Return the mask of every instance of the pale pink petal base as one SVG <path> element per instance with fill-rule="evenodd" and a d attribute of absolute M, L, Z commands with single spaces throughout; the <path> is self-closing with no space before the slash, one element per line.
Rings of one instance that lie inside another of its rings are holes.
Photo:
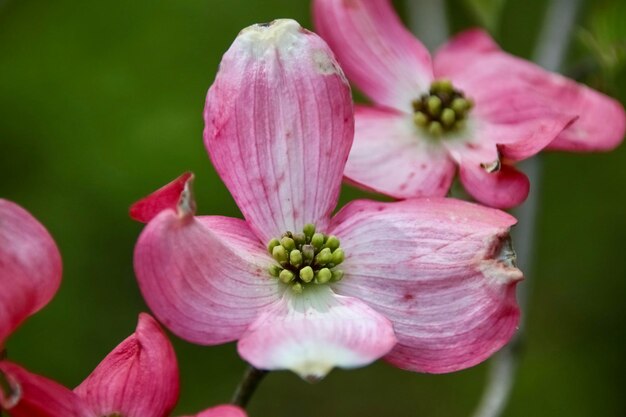
<path fill-rule="evenodd" d="M 204 115 L 205 121 L 204 141 L 216 169 L 233 196 L 253 231 L 264 244 L 287 231 L 301 230 L 306 223 L 313 223 L 323 230 L 338 199 L 342 176 L 354 134 L 353 106 L 348 83 L 327 45 L 316 35 L 305 30 L 294 20 L 280 19 L 265 25 L 255 25 L 243 30 L 223 58 L 215 81 L 208 93 Z"/>
<path fill-rule="evenodd" d="M 406 198 L 424 196 L 443 196 L 448 192 L 456 171 L 455 164 L 447 154 L 446 149 L 438 144 L 431 143 L 427 138 L 419 137 L 419 132 L 410 115 L 390 110 L 359 106 L 356 110 L 356 124 L 355 139 L 344 174 L 350 182 L 360 187 L 386 194 L 395 198 Z"/>
<path fill-rule="evenodd" d="M 3 360 L 0 364 L 0 371 L 8 380 L 15 395 L 8 398 L 5 397 L 2 389 L 0 389 L 0 410 L 7 410 L 11 417 L 92 417 L 87 407 L 75 393 L 53 381 L 38 375 L 29 372 L 17 365 Z"/>
<path fill-rule="evenodd" d="M 221 405 L 206 410 L 197 414 L 193 416 L 186 416 L 189 417 L 247 417 L 245 411 L 238 407 L 230 405 Z"/>
<path fill-rule="evenodd" d="M 348 76 L 358 87 L 378 105 L 396 109 L 404 112 L 410 111 L 412 101 L 428 89 L 433 78 L 431 58 L 427 49 L 404 26 L 395 12 L 389 0 L 314 0 L 313 5 L 315 29 L 330 45 Z"/>
<path fill-rule="evenodd" d="M 515 331 L 519 317 L 519 309 L 515 300 L 515 287 L 523 275 L 513 264 L 514 254 L 507 245 L 508 230 L 516 220 L 504 212 L 452 199 L 421 199 L 392 203 L 356 201 L 343 208 L 333 221 L 334 226 L 331 232 L 338 236 L 346 253 L 346 260 L 342 266 L 346 272 L 343 280 L 334 287 L 339 294 L 358 298 L 392 321 L 399 344 L 385 357 L 393 364 L 404 369 L 422 372 L 441 373 L 457 371 L 480 363 L 509 341 Z"/>
<path fill-rule="evenodd" d="M 236 340 L 256 318 L 260 310 L 279 298 L 279 288 L 276 280 L 269 275 L 267 268 L 274 262 L 244 220 L 221 217 L 181 217 L 172 210 L 165 210 L 149 223 L 140 236 L 135 249 L 134 266 L 140 289 L 147 303 L 158 319 L 179 336 L 194 343 L 211 345 Z"/>
<path fill-rule="evenodd" d="M 295 295 L 288 289 L 281 300 L 262 312 L 258 319 L 253 323 L 239 341 L 238 348 L 240 355 L 258 369 L 273 370 L 287 369 L 295 372 L 304 379 L 314 381 L 321 379 L 335 367 L 352 368 L 366 365 L 385 355 L 397 342 L 390 322 L 357 299 L 335 295 L 328 286 L 305 287 L 303 294 Z"/>
<path fill-rule="evenodd" d="M 47 231 L 37 220 L 21 207 L 7 200 L 0 199 L 0 350 L 6 338 L 28 317 L 43 308 L 52 298 L 58 289 L 61 281 L 62 269 L 60 254 L 54 241 Z"/>
<path fill-rule="evenodd" d="M 161 417 L 168 416 L 178 400 L 179 386 L 178 366 L 173 348 L 166 336 L 153 318 L 146 314 L 141 314 L 135 333 L 121 343 L 105 358 L 85 381 L 75 389 L 76 394 L 88 404 L 95 416 L 106 416 L 117 414 L 124 416 Z"/>

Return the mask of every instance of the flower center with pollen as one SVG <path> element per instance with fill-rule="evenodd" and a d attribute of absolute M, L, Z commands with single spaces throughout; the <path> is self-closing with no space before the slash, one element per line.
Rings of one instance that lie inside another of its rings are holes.
<path fill-rule="evenodd" d="M 414 123 L 419 127 L 425 130 L 433 136 L 437 137 L 449 132 L 461 130 L 465 125 L 466 120 L 469 113 L 473 106 L 473 101 L 465 96 L 463 92 L 454 88 L 452 84 L 449 80 L 441 79 L 432 82 L 429 92 L 412 102 L 414 113 Z"/>
<path fill-rule="evenodd" d="M 340 247 L 340 241 L 336 236 L 328 235 L 316 231 L 315 225 L 307 224 L 299 234 L 288 231 L 279 239 L 272 239 L 268 244 L 268 250 L 277 263 L 270 266 L 269 271 L 270 275 L 290 287 L 294 293 L 301 293 L 306 285 L 318 285 L 336 282 L 342 279 L 344 272 L 335 268 L 344 261 L 345 256 L 344 252 Z"/>

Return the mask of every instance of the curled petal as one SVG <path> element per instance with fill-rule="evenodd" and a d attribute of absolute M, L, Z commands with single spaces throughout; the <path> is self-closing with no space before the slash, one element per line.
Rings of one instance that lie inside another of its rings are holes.
<path fill-rule="evenodd" d="M 183 174 L 175 180 L 132 205 L 130 209 L 130 217 L 135 220 L 146 224 L 162 211 L 168 209 L 172 209 L 177 211 L 182 215 L 188 214 L 193 215 L 195 211 L 195 203 L 192 194 L 191 186 L 194 176 L 191 172 Z"/>
<path fill-rule="evenodd" d="M 356 126 L 355 139 L 344 174 L 351 183 L 397 198 L 405 198 L 427 196 L 443 196 L 448 192 L 455 173 L 455 165 L 448 156 L 445 148 L 421 137 L 410 116 L 388 110 L 358 106 L 356 110 Z"/>
<path fill-rule="evenodd" d="M 259 310 L 279 298 L 278 285 L 266 270 L 273 261 L 251 231 L 245 221 L 223 217 L 194 217 L 182 218 L 171 210 L 165 210 L 150 222 L 143 231 L 136 246 L 134 260 L 135 270 L 141 291 L 147 303 L 159 320 L 180 337 L 196 343 L 212 345 L 236 340 L 257 316 Z"/>
<path fill-rule="evenodd" d="M 411 110 L 411 102 L 428 89 L 433 77 L 431 57 L 427 49 L 405 28 L 388 0 L 314 0 L 313 5 L 315 28 L 330 45 L 348 76 L 356 85 L 378 105 L 388 107 L 407 112 Z"/>
<path fill-rule="evenodd" d="M 158 417 L 166 417 L 174 407 L 178 399 L 179 387 L 178 367 L 174 351 L 167 337 L 153 318 L 146 314 L 140 314 L 136 331 L 113 350 L 75 391 L 91 409 L 96 416 L 120 415 L 125 416 Z"/>
<path fill-rule="evenodd" d="M 366 365 L 385 355 L 397 342 L 390 322 L 382 316 L 357 299 L 335 295 L 328 286 L 306 287 L 301 295 L 294 295 L 290 290 L 286 291 L 282 299 L 269 308 L 264 310 L 239 341 L 238 348 L 240 355 L 257 368 L 269 370 L 289 369 L 311 382 L 321 379 L 334 367 L 353 368 Z"/>
<path fill-rule="evenodd" d="M 224 56 L 216 79 L 209 91 L 206 103 L 204 140 L 214 165 L 230 191 L 251 227 L 263 243 L 287 231 L 301 230 L 306 223 L 313 223 L 322 229 L 327 225 L 330 214 L 337 202 L 342 176 L 354 133 L 353 109 L 348 83 L 328 47 L 318 36 L 301 28 L 297 22 L 285 19 L 244 29 Z"/>
<path fill-rule="evenodd" d="M 484 360 L 506 343 L 514 333 L 519 319 L 519 311 L 515 299 L 515 285 L 523 276 L 514 265 L 514 253 L 507 244 L 509 229 L 516 220 L 504 212 L 452 199 L 419 199 L 393 203 L 357 201 L 346 206 L 334 219 L 332 232 L 339 237 L 346 254 L 344 279 L 334 287 L 338 293 L 358 298 L 392 321 L 398 341 L 397 345 L 385 358 L 394 365 L 409 370 L 433 373 L 451 372 L 472 366 Z"/>
<path fill-rule="evenodd" d="M 60 285 L 62 272 L 61 258 L 57 246 L 45 228 L 23 208 L 7 200 L 0 199 L 0 349 L 7 337 L 28 317 L 43 308 L 53 297 Z"/>
<path fill-rule="evenodd" d="M 8 411 L 11 417 L 92 417 L 87 407 L 75 393 L 53 381 L 38 375 L 29 372 L 17 365 L 3 360 L 0 364 L 0 379 L 5 378 L 9 384 L 9 393 L 5 392 L 0 383 L 0 411 L 3 409 Z"/>
<path fill-rule="evenodd" d="M 530 188 L 530 183 L 528 177 L 523 173 L 511 166 L 506 164 L 501 164 L 498 169 L 491 170 L 490 168 L 479 164 L 468 164 L 460 165 L 460 178 L 463 185 L 467 192 L 475 199 L 479 202 L 488 206 L 503 209 L 507 209 L 515 207 L 524 202 L 528 196 Z"/>
<path fill-rule="evenodd" d="M 222 405 L 220 406 L 213 407 L 197 414 L 189 417 L 248 417 L 244 410 L 236 406 L 228 405 Z"/>

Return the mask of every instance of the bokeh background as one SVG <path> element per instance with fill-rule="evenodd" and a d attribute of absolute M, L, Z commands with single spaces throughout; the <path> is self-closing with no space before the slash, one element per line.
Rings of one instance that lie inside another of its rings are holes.
<path fill-rule="evenodd" d="M 195 171 L 199 213 L 239 216 L 238 209 L 211 166 L 201 142 L 203 101 L 221 56 L 243 26 L 288 16 L 312 26 L 307 0 L 0 0 L 0 195 L 26 207 L 47 226 L 60 246 L 64 261 L 64 282 L 58 295 L 46 309 L 28 321 L 8 342 L 9 357 L 33 370 L 73 387 L 78 384 L 115 345 L 133 331 L 138 313 L 145 310 L 132 270 L 132 250 L 142 226 L 127 218 L 128 205 L 187 170 Z M 626 210 L 626 149 L 625 145 L 612 153 L 591 155 L 553 154 L 545 155 L 531 304 L 527 311 L 528 329 L 517 383 L 506 416 L 626 416 L 626 337 Z M 468 416 L 478 400 L 487 368 L 484 364 L 460 373 L 435 376 L 405 372 L 381 363 L 355 371 L 336 370 L 322 382 L 311 386 L 286 371 L 269 375 L 249 407 L 252 417 Z M 617 1 L 587 1 L 579 16 L 564 71 L 626 101 L 626 72 L 624 68 L 626 8 Z M 232 344 L 212 348 L 195 346 L 173 337 L 181 366 L 182 392 L 177 414 L 196 412 L 210 405 L 228 401 L 245 367 Z M 488 25 L 505 49 L 526 58 L 531 55 L 547 2 L 537 0 L 449 1 L 448 10 L 453 31 L 476 25 Z M 343 202 L 363 194 L 347 187 L 342 196 Z M 399 0 L 396 4 L 401 11 L 407 5 Z"/>

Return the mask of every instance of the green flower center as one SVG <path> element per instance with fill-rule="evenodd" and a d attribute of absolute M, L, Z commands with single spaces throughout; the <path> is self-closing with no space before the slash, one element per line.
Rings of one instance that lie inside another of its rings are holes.
<path fill-rule="evenodd" d="M 432 136 L 438 137 L 446 133 L 463 129 L 468 115 L 473 106 L 473 101 L 465 96 L 463 92 L 454 88 L 452 84 L 449 80 L 441 79 L 432 82 L 429 92 L 412 102 L 414 113 L 414 123 L 419 127 L 425 130 Z"/>
<path fill-rule="evenodd" d="M 344 272 L 335 268 L 344 261 L 345 256 L 344 252 L 340 247 L 340 241 L 336 236 L 328 235 L 316 231 L 315 225 L 307 224 L 299 234 L 288 231 L 279 239 L 272 239 L 268 244 L 268 251 L 277 263 L 270 266 L 269 271 L 270 275 L 291 288 L 294 293 L 301 293 L 306 286 L 325 284 L 340 281 Z"/>

